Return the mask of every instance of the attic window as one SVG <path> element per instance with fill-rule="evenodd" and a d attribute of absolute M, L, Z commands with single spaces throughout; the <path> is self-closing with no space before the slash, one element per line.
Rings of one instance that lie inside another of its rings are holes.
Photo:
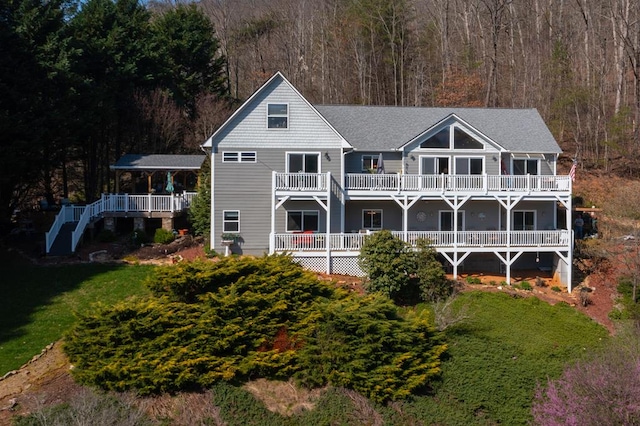
<path fill-rule="evenodd" d="M 268 110 L 268 120 L 267 124 L 269 129 L 288 129 L 288 104 L 268 104 L 267 108 Z"/>

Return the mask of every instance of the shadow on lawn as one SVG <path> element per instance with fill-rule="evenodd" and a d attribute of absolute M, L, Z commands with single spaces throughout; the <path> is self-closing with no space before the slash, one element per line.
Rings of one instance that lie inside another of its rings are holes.
<path fill-rule="evenodd" d="M 0 290 L 2 305 L 0 312 L 0 367 L 4 367 L 5 362 L 10 364 L 22 362 L 39 352 L 43 347 L 55 340 L 59 339 L 75 320 L 74 312 L 83 308 L 88 308 L 93 303 L 103 299 L 118 299 L 117 291 L 124 294 L 126 290 L 122 290 L 122 285 L 116 285 L 115 280 L 126 283 L 135 281 L 124 270 L 128 265 L 106 264 L 82 264 L 51 266 L 42 266 L 34 265 L 14 251 L 0 249 Z M 107 274 L 104 282 L 82 288 L 83 283 L 100 278 L 102 274 Z M 23 352 L 28 352 L 27 358 L 23 360 Z"/>

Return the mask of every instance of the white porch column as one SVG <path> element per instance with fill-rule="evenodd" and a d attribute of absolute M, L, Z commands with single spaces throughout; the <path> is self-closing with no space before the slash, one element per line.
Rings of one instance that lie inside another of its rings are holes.
<path fill-rule="evenodd" d="M 272 188 L 271 193 L 272 191 L 271 200 L 271 228 L 269 238 L 269 254 L 273 254 L 275 250 L 275 229 L 276 217 L 275 219 L 276 211 L 276 197 L 275 193 L 276 187 L 276 171 L 272 171 Z"/>
<path fill-rule="evenodd" d="M 331 172 L 327 172 L 326 178 L 327 180 L 327 188 L 326 215 L 326 235 L 325 239 L 326 257 L 326 272 L 327 274 L 331 273 L 331 248 L 330 244 L 331 226 Z"/>

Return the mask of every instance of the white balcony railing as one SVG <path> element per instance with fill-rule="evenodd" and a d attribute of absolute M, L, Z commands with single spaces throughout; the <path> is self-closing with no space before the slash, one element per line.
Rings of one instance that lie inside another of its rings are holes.
<path fill-rule="evenodd" d="M 490 175 L 444 175 L 380 174 L 346 174 L 345 189 L 350 190 L 369 190 L 423 192 L 475 192 L 479 193 L 513 191 L 524 192 L 569 192 L 571 188 L 570 176 L 538 175 L 510 176 Z"/>
<path fill-rule="evenodd" d="M 275 173 L 275 189 L 284 191 L 288 190 L 305 191 L 327 191 L 327 175 L 320 173 L 304 173 L 300 172 L 298 173 Z"/>
<path fill-rule="evenodd" d="M 406 231 L 406 241 L 404 231 L 391 231 L 394 235 L 414 246 L 419 239 L 427 239 L 434 248 L 500 248 L 504 247 L 523 248 L 568 248 L 570 243 L 570 230 L 540 230 L 538 231 L 465 231 L 454 232 L 444 231 Z M 274 237 L 274 252 L 324 251 L 328 249 L 332 251 L 359 251 L 368 235 L 356 233 L 333 233 L 328 235 L 321 233 L 276 233 Z"/>

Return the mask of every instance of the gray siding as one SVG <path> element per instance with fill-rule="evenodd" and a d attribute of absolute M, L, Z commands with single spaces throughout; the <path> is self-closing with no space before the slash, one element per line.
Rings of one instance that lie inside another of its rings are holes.
<path fill-rule="evenodd" d="M 306 101 L 287 84 L 282 79 L 275 79 L 235 116 L 220 132 L 213 141 L 213 146 L 219 149 L 229 148 L 246 149 L 254 149 L 258 146 L 263 147 L 277 147 L 291 149 L 311 149 L 338 148 L 342 146 L 342 139 Z M 288 129 L 267 129 L 267 107 L 268 103 L 284 103 L 289 105 Z"/>
<path fill-rule="evenodd" d="M 223 210 L 240 210 L 241 244 L 235 247 L 236 252 L 246 254 L 261 254 L 268 251 L 271 226 L 272 190 L 272 171 L 285 172 L 286 168 L 287 149 L 255 149 L 235 151 L 255 151 L 257 155 L 257 163 L 222 163 L 222 151 L 234 151 L 234 149 L 224 149 L 214 156 L 214 182 L 215 188 L 213 198 L 215 213 L 214 223 L 215 247 L 216 251 L 223 251 L 219 237 L 222 233 Z M 320 168 L 322 173 L 330 172 L 335 178 L 340 179 L 340 149 L 324 149 L 320 156 Z M 335 194 L 332 203 L 332 232 L 340 232 L 340 206 Z M 286 206 L 278 208 L 276 220 L 276 232 L 284 232 L 284 219 L 280 218 L 284 213 Z M 324 210 L 314 201 L 310 202 L 319 210 L 324 217 Z M 321 152 L 317 150 L 298 150 L 292 150 L 292 152 Z M 320 226 L 324 229 L 324 218 Z M 328 154 L 329 159 L 325 157 L 324 152 Z"/>

